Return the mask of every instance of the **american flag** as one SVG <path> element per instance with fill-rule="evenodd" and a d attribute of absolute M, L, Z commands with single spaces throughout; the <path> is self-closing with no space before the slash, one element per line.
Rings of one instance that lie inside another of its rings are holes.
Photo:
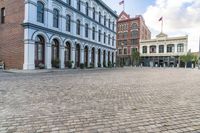
<path fill-rule="evenodd" d="M 162 17 L 158 20 L 161 21 L 163 20 L 163 17 Z"/>
<path fill-rule="evenodd" d="M 122 2 L 119 2 L 119 6 L 120 5 L 124 4 L 124 0 L 120 1 Z"/>

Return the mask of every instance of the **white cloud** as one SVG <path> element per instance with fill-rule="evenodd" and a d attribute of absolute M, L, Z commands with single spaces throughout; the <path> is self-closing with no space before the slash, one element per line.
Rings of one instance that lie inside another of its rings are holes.
<path fill-rule="evenodd" d="M 143 14 L 147 25 L 150 29 L 152 32 L 153 37 L 160 32 L 160 22 L 157 20 L 162 16 L 163 16 L 164 22 L 164 32 L 168 34 L 170 36 L 185 35 L 189 35 L 189 40 L 188 44 L 189 48 L 193 51 L 198 51 L 199 48 L 198 41 L 200 34 L 200 0 L 156 0 L 156 1 L 155 5 L 150 5 L 147 9 L 145 13 Z"/>

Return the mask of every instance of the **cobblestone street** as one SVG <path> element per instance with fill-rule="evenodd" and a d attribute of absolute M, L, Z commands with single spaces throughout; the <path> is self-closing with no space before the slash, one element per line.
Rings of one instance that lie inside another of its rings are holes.
<path fill-rule="evenodd" d="M 174 133 L 200 133 L 200 71 L 192 69 L 148 68 L 126 68 L 122 69 L 88 70 L 70 70 L 46 73 L 28 74 L 0 73 L 0 133 L 61 133 L 112 133 Z"/>

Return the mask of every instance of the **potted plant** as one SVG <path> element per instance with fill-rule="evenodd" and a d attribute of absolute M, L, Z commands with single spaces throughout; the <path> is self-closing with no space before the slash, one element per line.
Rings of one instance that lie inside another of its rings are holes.
<path fill-rule="evenodd" d="M 112 66 L 112 64 L 110 60 L 108 63 L 108 67 L 111 68 Z"/>
<path fill-rule="evenodd" d="M 92 63 L 90 63 L 90 68 L 94 68 L 94 64 Z"/>
<path fill-rule="evenodd" d="M 38 65 L 39 69 L 44 69 L 45 67 L 46 66 L 42 63 L 39 63 Z"/>
<path fill-rule="evenodd" d="M 80 69 L 84 69 L 85 66 L 84 63 L 81 63 L 80 65 Z"/>
<path fill-rule="evenodd" d="M 65 61 L 65 66 L 69 68 L 72 68 L 73 61 Z"/>
<path fill-rule="evenodd" d="M 52 60 L 52 66 L 56 68 L 59 68 L 60 62 L 60 60 L 58 59 L 54 59 L 56 60 Z"/>
<path fill-rule="evenodd" d="M 98 63 L 98 67 L 100 68 L 101 67 L 101 63 Z"/>

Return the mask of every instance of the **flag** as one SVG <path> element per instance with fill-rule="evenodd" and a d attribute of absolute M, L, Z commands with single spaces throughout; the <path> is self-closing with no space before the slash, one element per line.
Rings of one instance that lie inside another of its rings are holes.
<path fill-rule="evenodd" d="M 163 20 L 163 17 L 162 17 L 158 20 L 161 21 Z"/>
<path fill-rule="evenodd" d="M 120 5 L 124 4 L 124 0 L 120 1 L 122 2 L 119 2 L 119 6 Z"/>

